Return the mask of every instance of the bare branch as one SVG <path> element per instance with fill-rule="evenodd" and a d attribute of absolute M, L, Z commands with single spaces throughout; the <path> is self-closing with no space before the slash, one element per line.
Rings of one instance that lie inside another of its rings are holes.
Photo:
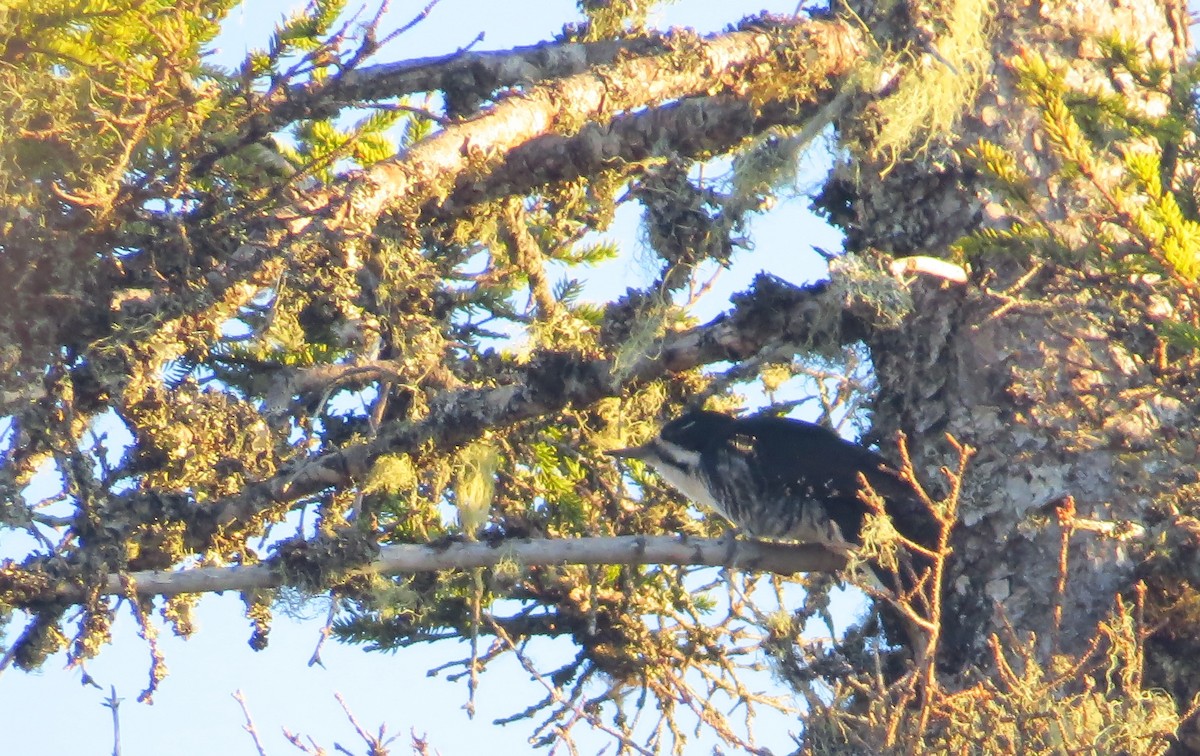
<path fill-rule="evenodd" d="M 428 202 L 422 211 L 424 216 L 440 221 L 452 219 L 477 203 L 526 191 L 529 186 L 570 180 L 601 171 L 607 167 L 634 164 L 665 154 L 692 156 L 728 151 L 745 140 L 748 134 L 761 133 L 771 127 L 803 123 L 818 111 L 820 103 L 788 103 L 784 105 L 756 106 L 734 96 L 689 97 L 655 107 L 618 115 L 609 123 L 590 123 L 574 135 L 545 134 L 512 148 L 504 163 L 483 177 L 461 177 L 449 197 Z"/>
<path fill-rule="evenodd" d="M 371 734 L 360 724 L 342 694 L 334 692 L 335 698 L 341 706 L 348 720 L 368 748 L 367 752 L 371 754 L 378 754 L 382 756 L 386 756 L 386 746 L 398 736 L 386 737 L 386 728 L 381 724 L 377 734 Z M 336 743 L 334 747 L 346 753 L 351 753 Z"/>
<path fill-rule="evenodd" d="M 658 564 L 724 566 L 783 574 L 835 571 L 845 566 L 845 557 L 820 545 L 743 541 L 730 542 L 718 539 L 687 539 L 664 536 L 629 536 L 568 539 L 513 540 L 492 544 L 485 542 L 464 542 L 443 547 L 405 544 L 382 547 L 379 559 L 364 568 L 385 575 L 430 571 L 457 570 L 494 566 L 503 560 L 530 567 L 572 564 Z M 266 565 L 185 569 L 177 572 L 149 571 L 132 574 L 132 585 L 140 597 L 262 589 L 282 585 L 281 576 Z M 102 591 L 107 594 L 123 594 L 121 575 L 110 575 Z M 54 598 L 72 600 L 83 594 L 72 587 L 60 586 Z"/>
<path fill-rule="evenodd" d="M 238 688 L 232 695 L 242 709 L 245 720 L 243 727 L 250 735 L 254 743 L 259 756 L 267 756 L 266 751 L 259 737 L 250 712 L 244 693 Z"/>
<path fill-rule="evenodd" d="M 620 742 L 622 747 L 649 756 L 652 752 L 632 741 L 625 732 L 608 725 L 597 716 L 585 710 L 567 699 L 557 685 L 540 672 L 537 669 L 504 629 L 493 621 L 492 628 L 518 660 L 531 677 L 545 687 L 549 695 L 557 704 L 573 710 L 581 718 L 589 722 L 593 727 L 609 734 Z"/>
<path fill-rule="evenodd" d="M 120 756 L 121 752 L 121 748 L 119 708 L 122 699 L 117 696 L 115 686 L 110 686 L 110 695 L 101 704 L 110 709 L 112 713 L 113 727 L 113 756 Z"/>

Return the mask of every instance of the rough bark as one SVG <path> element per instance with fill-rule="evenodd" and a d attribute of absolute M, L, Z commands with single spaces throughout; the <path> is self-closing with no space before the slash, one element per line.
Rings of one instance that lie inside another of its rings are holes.
<path fill-rule="evenodd" d="M 1075 652 L 1081 650 L 1113 607 L 1115 594 L 1132 589 L 1135 564 L 1125 542 L 1079 533 L 1072 540 L 1065 597 L 1056 596 L 1060 532 L 1052 505 L 1072 495 L 1081 515 L 1102 520 L 1144 522 L 1153 503 L 1194 478 L 1198 435 L 1186 407 L 1195 405 L 1195 390 L 1155 368 L 1157 344 L 1142 322 L 1154 285 L 1044 261 L 1020 266 L 1001 256 L 972 260 L 971 283 L 965 287 L 923 282 L 913 287 L 913 313 L 896 332 L 875 331 L 869 342 L 879 382 L 873 429 L 885 445 L 901 429 L 930 481 L 949 458 L 944 432 L 979 449 L 964 490 L 948 618 L 954 630 L 943 637 L 949 659 L 980 661 L 987 654 L 986 637 L 1007 622 Z M 1018 95 L 1009 63 L 1023 45 L 1034 47 L 1052 59 L 1068 62 L 1074 75 L 1103 87 L 1108 84 L 1095 65 L 1095 40 L 1117 33 L 1134 40 L 1148 58 L 1168 66 L 1178 54 L 1178 30 L 1164 4 L 1094 2 L 1069 7 L 1043 4 L 999 4 L 998 30 L 1024 29 L 1019 36 L 1002 32 L 992 38 L 990 77 L 950 146 L 901 165 L 878 164 L 875 177 L 859 180 L 845 218 L 850 241 L 859 250 L 946 252 L 946 244 L 974 228 L 1005 221 L 980 212 L 986 200 L 970 170 L 952 155 L 983 137 L 1005 146 L 1022 166 L 1043 178 L 1058 169 L 1039 134 L 1040 119 Z M 1047 215 L 1069 219 L 1069 211 L 1047 197 Z M 826 194 L 840 196 L 847 184 L 836 174 Z M 1061 637 L 1053 638 L 1055 608 L 1062 602 Z M 869 171 L 870 160 L 855 165 Z"/>

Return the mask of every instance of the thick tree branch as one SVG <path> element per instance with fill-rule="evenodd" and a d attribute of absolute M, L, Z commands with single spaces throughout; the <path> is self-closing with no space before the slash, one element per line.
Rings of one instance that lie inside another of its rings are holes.
<path fill-rule="evenodd" d="M 833 572 L 846 566 L 845 556 L 818 544 L 790 544 L 743 540 L 732 543 L 716 539 L 693 540 L 664 535 L 504 541 L 494 545 L 484 542 L 459 543 L 444 547 L 421 545 L 395 545 L 382 547 L 380 558 L 365 568 L 382 575 L 491 567 L 503 560 L 526 566 L 624 564 L 663 564 L 709 566 L 724 566 L 783 574 L 802 572 Z M 214 568 L 194 568 L 174 572 L 150 571 L 131 574 L 140 596 L 253 590 L 281 586 L 282 576 L 267 565 Z M 121 576 L 111 575 L 102 590 L 107 594 L 122 593 Z M 80 598 L 83 592 L 63 585 L 55 597 L 64 601 Z"/>
<path fill-rule="evenodd" d="M 546 134 L 512 149 L 503 164 L 482 178 L 461 176 L 449 197 L 425 204 L 424 217 L 443 223 L 463 215 L 468 207 L 496 198 L 528 192 L 530 188 L 596 174 L 606 168 L 636 163 L 665 154 L 695 157 L 726 152 L 749 138 L 774 126 L 797 125 L 808 122 L 825 103 L 806 101 L 757 106 L 738 97 L 721 96 L 691 98 L 618 116 L 610 124 L 589 124 L 575 135 Z"/>
<path fill-rule="evenodd" d="M 480 164 L 490 167 L 502 164 L 509 151 L 545 134 L 574 134 L 587 122 L 607 123 L 623 112 L 702 94 L 729 94 L 749 98 L 757 91 L 782 92 L 805 91 L 813 102 L 828 102 L 836 95 L 838 82 L 861 60 L 864 44 L 859 31 L 841 22 L 810 21 L 776 28 L 736 32 L 709 38 L 667 55 L 621 58 L 609 66 L 534 87 L 522 95 L 503 100 L 483 117 L 446 129 L 396 159 L 376 164 L 350 187 L 351 205 L 360 218 L 373 219 L 385 209 L 403 207 L 417 199 L 421 205 L 451 178 L 468 172 L 481 173 Z M 799 55 L 805 64 L 797 65 Z"/>
<path fill-rule="evenodd" d="M 194 170 L 205 174 L 214 163 L 302 119 L 336 118 L 344 109 L 424 92 L 444 92 L 448 109 L 463 110 L 462 104 L 488 102 L 501 90 L 580 74 L 596 66 L 609 65 L 620 55 L 653 55 L 668 51 L 672 36 L 651 32 L 648 37 L 590 42 L 551 42 L 499 51 L 459 51 L 448 55 L 401 61 L 349 69 L 337 76 L 274 90 L 267 105 L 269 112 L 250 120 L 234 143 L 218 147 L 195 163 Z"/>
<path fill-rule="evenodd" d="M 135 491 L 110 496 L 105 509 L 110 521 L 124 521 L 131 516 L 186 523 L 188 540 L 199 549 L 223 526 L 247 521 L 280 504 L 299 501 L 321 491 L 348 486 L 356 480 L 365 480 L 375 461 L 384 454 L 412 452 L 428 442 L 447 450 L 478 437 L 485 428 L 501 428 L 571 406 L 586 406 L 600 398 L 617 395 L 633 382 L 654 380 L 666 374 L 684 371 L 715 362 L 744 360 L 768 346 L 810 343 L 816 335 L 829 335 L 831 313 L 841 312 L 835 338 L 842 343 L 858 342 L 871 328 L 873 312 L 858 312 L 841 291 L 824 283 L 799 288 L 762 274 L 751 289 L 734 297 L 735 309 L 701 326 L 670 335 L 630 366 L 622 379 L 614 375 L 611 362 L 572 354 L 552 353 L 539 355 L 513 383 L 493 388 L 473 388 L 445 392 L 431 403 L 429 414 L 420 422 L 393 422 L 382 426 L 376 439 L 298 462 L 270 478 L 247 484 L 239 494 L 198 506 L 187 494 Z"/>
<path fill-rule="evenodd" d="M 349 71 L 330 83 L 303 83 L 279 94 L 287 99 L 272 109 L 271 121 L 276 129 L 299 118 L 333 117 L 346 107 L 418 93 L 440 91 L 484 101 L 500 90 L 579 74 L 596 66 L 612 64 L 619 55 L 650 55 L 668 50 L 672 36 L 655 34 L 643 38 L 589 42 L 550 42 L 498 51 L 460 51 L 446 55 L 367 66 Z"/>

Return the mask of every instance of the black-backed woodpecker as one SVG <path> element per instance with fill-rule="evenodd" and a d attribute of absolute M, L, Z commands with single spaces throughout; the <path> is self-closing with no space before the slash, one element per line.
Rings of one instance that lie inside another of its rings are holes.
<path fill-rule="evenodd" d="M 717 512 L 752 538 L 859 546 L 868 506 L 861 496 L 860 473 L 885 503 L 885 511 L 899 534 L 929 549 L 937 535 L 936 522 L 909 482 L 877 453 L 848 441 L 827 428 L 798 420 L 771 416 L 734 417 L 710 411 L 691 411 L 664 425 L 656 437 L 640 446 L 608 452 L 613 456 L 640 459 L 691 500 Z"/>

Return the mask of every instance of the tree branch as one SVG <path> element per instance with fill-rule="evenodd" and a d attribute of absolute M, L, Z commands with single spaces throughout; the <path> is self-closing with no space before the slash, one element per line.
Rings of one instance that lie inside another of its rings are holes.
<path fill-rule="evenodd" d="M 186 523 L 189 547 L 203 550 L 215 531 L 232 523 L 245 522 L 280 503 L 294 502 L 324 490 L 350 485 L 354 480 L 365 480 L 375 461 L 384 454 L 410 452 L 428 443 L 449 449 L 476 438 L 487 428 L 501 428 L 571 406 L 586 406 L 603 397 L 615 396 L 632 384 L 720 361 L 738 361 L 752 356 L 770 344 L 807 344 L 818 329 L 830 329 L 829 312 L 841 312 L 836 338 L 841 344 L 859 341 L 872 329 L 872 311 L 858 312 L 838 289 L 823 282 L 799 288 L 768 275 L 760 275 L 750 289 L 733 297 L 735 308 L 704 325 L 670 335 L 626 369 L 623 377 L 614 376 L 611 362 L 568 353 L 540 353 L 511 383 L 492 388 L 471 388 L 444 392 L 431 402 L 428 415 L 419 422 L 392 422 L 384 425 L 375 439 L 301 461 L 264 480 L 248 483 L 239 493 L 198 506 L 185 492 L 131 491 L 110 496 L 106 505 L 107 518 L 115 522 L 133 517 Z"/>
<path fill-rule="evenodd" d="M 272 110 L 271 121 L 277 129 L 298 118 L 334 117 L 345 107 L 418 93 L 438 91 L 485 100 L 501 89 L 576 75 L 595 67 L 613 63 L 619 55 L 651 55 L 668 49 L 670 37 L 655 33 L 643 38 L 589 42 L 550 42 L 498 51 L 459 51 L 446 55 L 366 66 L 347 72 L 332 84 L 306 83 L 286 90 L 286 100 Z"/>
<path fill-rule="evenodd" d="M 591 537 L 571 539 L 508 540 L 493 544 L 485 542 L 456 543 L 445 547 L 424 545 L 394 545 L 382 547 L 379 558 L 364 568 L 382 575 L 492 567 L 504 560 L 528 567 L 559 565 L 664 564 L 704 566 L 723 566 L 782 574 L 802 572 L 831 572 L 846 567 L 845 556 L 818 544 L 778 543 L 746 540 L 692 539 L 664 535 L 646 536 Z M 146 571 L 131 574 L 138 596 L 171 595 L 264 589 L 282 585 L 282 576 L 268 565 L 194 568 L 177 571 Z M 53 598 L 64 601 L 81 600 L 86 592 L 78 587 L 59 585 Z M 122 575 L 109 575 L 102 590 L 106 594 L 123 594 Z"/>
<path fill-rule="evenodd" d="M 205 275 L 205 286 L 155 294 L 106 316 L 115 340 L 103 340 L 105 351 L 88 350 L 88 362 L 102 367 L 104 388 L 126 407 L 141 402 L 150 383 L 128 379 L 181 354 L 192 341 L 177 338 L 147 339 L 146 333 L 192 334 L 205 340 L 259 290 L 276 284 L 288 264 L 308 264 L 301 257 L 343 247 L 348 237 L 368 233 L 384 208 L 415 217 L 430 198 L 442 195 L 468 174 L 481 176 L 504 162 L 515 149 L 542 135 L 575 133 L 588 121 L 608 122 L 622 113 L 707 92 L 770 102 L 798 89 L 817 104 L 835 96 L 839 77 L 856 66 L 862 47 L 861 32 L 839 22 L 803 21 L 719 35 L 654 56 L 619 56 L 611 65 L 530 88 L 527 93 L 504 100 L 486 114 L 437 133 L 394 160 L 385 161 L 347 181 L 322 189 L 246 229 L 248 240 Z M 320 491 L 346 486 L 365 475 L 382 453 L 414 450 L 428 441 L 449 449 L 479 435 L 484 428 L 509 426 L 522 420 L 618 394 L 628 381 L 650 380 L 714 361 L 750 356 L 764 345 L 808 334 L 814 313 L 843 309 L 839 294 L 831 300 L 825 287 L 803 288 L 773 286 L 763 308 L 747 298 L 735 313 L 689 332 L 670 335 L 659 347 L 616 375 L 610 362 L 572 353 L 542 353 L 515 374 L 507 385 L 442 392 L 430 400 L 430 413 L 419 422 L 397 422 L 383 428 L 376 439 L 296 463 L 230 497 L 197 508 L 187 495 L 142 491 L 109 496 L 105 516 L 122 523 L 125 512 L 158 513 L 187 524 L 188 546 L 205 548 L 216 530 Z M 298 236 L 327 236 L 329 244 L 294 244 Z M 140 348 L 123 352 L 121 343 L 136 338 Z M 139 369 L 123 364 L 135 354 Z"/>
<path fill-rule="evenodd" d="M 820 109 L 825 102 L 801 101 L 760 105 L 733 96 L 693 97 L 655 107 L 620 115 L 607 124 L 590 123 L 574 135 L 545 134 L 512 149 L 503 164 L 483 177 L 461 176 L 449 196 L 425 203 L 422 216 L 434 222 L 446 222 L 462 216 L 469 207 L 507 195 L 520 195 L 534 186 L 572 180 L 615 166 L 624 166 L 666 154 L 694 157 L 725 152 L 746 140 L 749 135 L 760 134 L 772 126 L 806 124 Z"/>
<path fill-rule="evenodd" d="M 524 94 L 501 101 L 485 115 L 437 133 L 395 159 L 379 162 L 350 184 L 346 203 L 352 206 L 358 220 L 373 220 L 383 211 L 417 202 L 418 206 L 437 195 L 437 190 L 464 173 L 482 174 L 504 161 L 511 150 L 545 134 L 574 134 L 587 122 L 607 123 L 623 112 L 702 94 L 724 94 L 747 97 L 760 88 L 779 95 L 794 88 L 806 92 L 813 103 L 826 103 L 836 95 L 838 81 L 861 60 L 864 45 L 859 31 L 842 22 L 806 21 L 793 24 L 724 34 L 698 41 L 683 52 L 676 49 L 665 55 L 620 58 L 610 65 L 534 87 Z M 799 53 L 807 65 L 796 65 Z M 333 197 L 318 204 L 335 204 Z"/>

